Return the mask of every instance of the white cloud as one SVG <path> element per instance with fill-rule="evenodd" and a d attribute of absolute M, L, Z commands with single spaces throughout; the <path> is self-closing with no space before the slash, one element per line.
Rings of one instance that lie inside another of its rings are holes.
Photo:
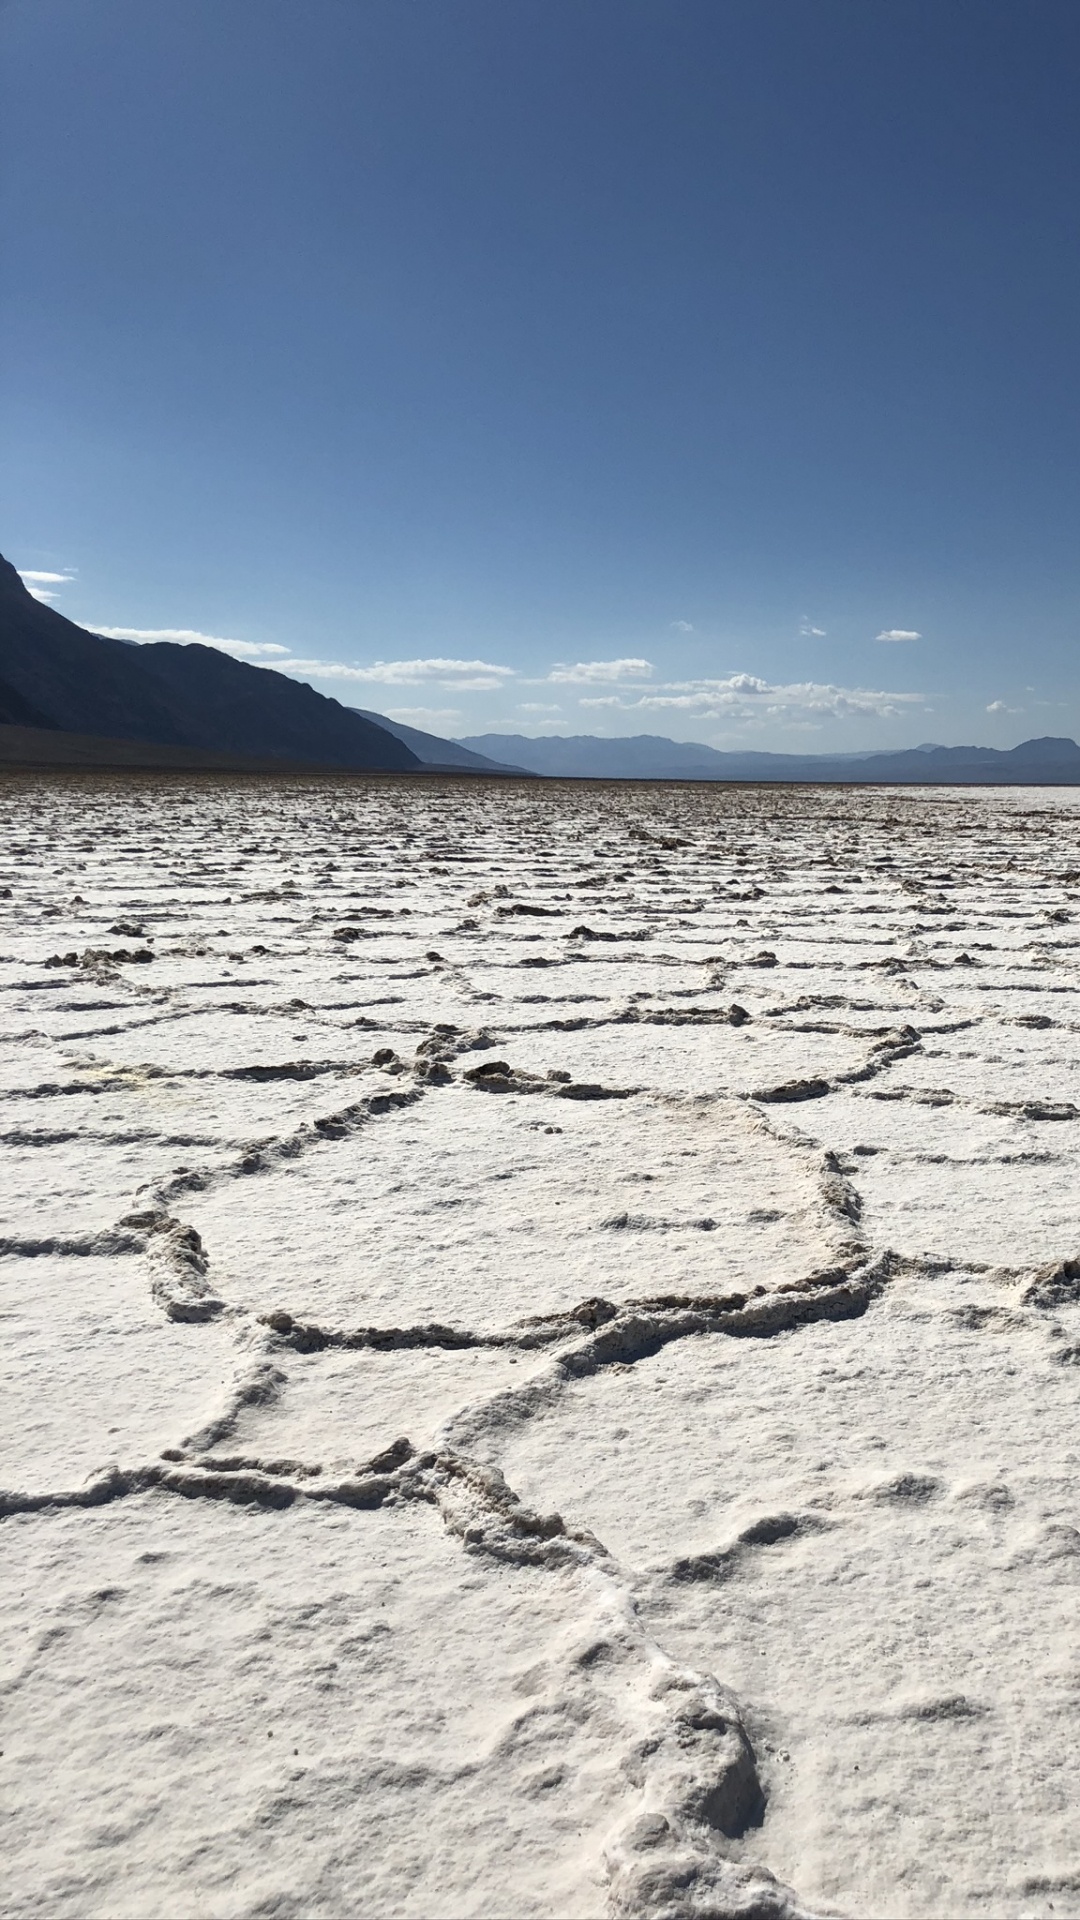
<path fill-rule="evenodd" d="M 987 705 L 986 709 L 987 713 L 994 714 L 1006 713 L 1011 714 L 1021 714 L 1024 709 L 1007 705 L 1004 701 L 997 699 Z"/>
<path fill-rule="evenodd" d="M 686 620 L 675 620 L 670 623 L 671 630 L 684 633 L 691 633 L 695 631 L 694 626 Z"/>
<path fill-rule="evenodd" d="M 558 713 L 562 711 L 561 707 L 557 704 L 534 702 L 518 703 L 517 711 L 523 713 Z M 579 704 L 589 704 L 583 701 Z"/>
<path fill-rule="evenodd" d="M 804 616 L 800 623 L 798 630 L 801 637 L 826 637 L 826 630 L 820 628 L 811 624 L 808 617 Z"/>
<path fill-rule="evenodd" d="M 650 678 L 654 669 L 649 661 L 638 658 L 621 658 L 607 661 L 581 662 L 571 665 L 561 663 L 552 668 L 547 677 L 550 682 L 564 684 L 595 684 L 616 683 L 623 680 L 640 680 Z"/>
<path fill-rule="evenodd" d="M 265 643 L 261 644 L 224 640 L 204 640 L 203 644 L 214 645 L 241 658 L 264 659 L 271 660 L 274 664 L 284 666 L 288 664 L 289 648 L 275 643 Z"/>
<path fill-rule="evenodd" d="M 287 671 L 319 679 L 337 679 L 355 682 L 405 686 L 435 683 L 452 691 L 488 691 L 497 689 L 515 673 L 514 669 L 477 660 L 470 661 L 448 658 L 421 659 L 375 662 L 370 666 L 360 667 L 340 662 L 299 659 L 290 659 L 286 664 Z"/>
<path fill-rule="evenodd" d="M 419 686 L 432 683 L 456 692 L 497 690 L 516 670 L 483 661 L 436 657 L 410 660 L 378 661 L 367 667 L 339 661 L 297 658 L 287 646 L 272 643 L 258 644 L 188 629 L 137 629 L 129 627 L 96 625 L 91 630 L 106 637 L 146 644 L 165 642 L 207 645 L 244 660 L 272 666 L 299 677 L 392 686 Z"/>
<path fill-rule="evenodd" d="M 878 642 L 899 643 L 916 641 L 922 638 L 921 632 L 912 630 L 891 629 L 880 631 L 875 637 Z"/>
<path fill-rule="evenodd" d="M 290 651 L 286 646 L 271 643 L 259 644 L 212 635 L 189 629 L 136 629 L 125 627 L 96 625 L 90 630 L 105 637 L 145 644 L 165 642 L 188 645 L 198 644 L 224 651 L 238 658 L 256 660 L 268 659 L 280 664 Z"/>
<path fill-rule="evenodd" d="M 853 717 L 899 718 L 906 707 L 924 705 L 924 696 L 918 693 L 899 693 L 863 688 L 846 688 L 817 682 L 773 684 L 751 674 L 735 673 L 720 679 L 669 683 L 643 691 L 634 699 L 619 694 L 580 700 L 581 707 L 603 707 L 627 713 L 672 712 L 702 720 L 760 723 L 781 721 L 801 724 Z"/>
<path fill-rule="evenodd" d="M 461 710 L 456 708 L 401 707 L 388 707 L 385 711 L 386 717 L 403 724 L 410 725 L 422 730 L 429 730 L 437 733 L 462 718 Z"/>
<path fill-rule="evenodd" d="M 59 597 L 53 588 L 70 584 L 74 576 L 75 570 L 69 569 L 59 572 L 36 569 L 17 569 L 19 576 L 27 588 L 31 596 L 40 602 L 49 604 Z"/>

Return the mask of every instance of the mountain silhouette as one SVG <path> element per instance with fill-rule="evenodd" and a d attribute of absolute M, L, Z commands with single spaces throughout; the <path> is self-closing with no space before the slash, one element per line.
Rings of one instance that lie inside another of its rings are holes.
<path fill-rule="evenodd" d="M 650 735 L 616 738 L 488 734 L 449 741 L 343 704 L 274 669 L 248 665 L 210 646 L 164 642 L 135 645 L 92 633 L 33 597 L 11 563 L 0 558 L 0 761 L 76 765 L 108 764 L 261 768 L 320 767 L 383 772 L 531 773 L 548 777 L 914 784 L 1080 784 L 1080 748 L 1072 739 L 1047 737 L 1025 741 L 1013 749 L 928 745 L 903 751 L 834 755 L 799 755 L 722 750 Z"/>
<path fill-rule="evenodd" d="M 285 674 L 241 662 L 212 647 L 161 642 L 136 646 L 89 632 L 33 597 L 12 565 L 0 555 L 0 726 L 63 731 L 115 741 L 138 741 L 218 756 L 330 766 L 363 771 L 420 771 L 421 760 L 391 732 Z"/>
<path fill-rule="evenodd" d="M 697 743 L 676 742 L 661 736 L 643 735 L 620 738 L 548 735 L 539 737 L 492 733 L 463 738 L 458 744 L 544 776 L 573 778 L 767 781 L 826 783 L 976 784 L 1080 784 L 1080 747 L 1070 738 L 1045 737 L 1026 741 L 1012 749 L 928 746 L 903 751 L 838 755 L 790 755 L 750 751 L 725 752 Z"/>
<path fill-rule="evenodd" d="M 458 742 L 440 737 L 369 710 L 353 709 L 367 719 L 384 728 L 408 746 L 423 764 L 436 769 L 480 773 L 523 774 L 525 768 L 501 763 L 469 749 Z"/>

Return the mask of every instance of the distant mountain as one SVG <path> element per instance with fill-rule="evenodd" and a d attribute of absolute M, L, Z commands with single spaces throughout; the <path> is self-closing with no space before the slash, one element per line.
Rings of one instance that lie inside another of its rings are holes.
<path fill-rule="evenodd" d="M 519 766 L 506 765 L 471 750 L 462 744 L 392 720 L 375 712 L 359 709 L 350 709 L 392 734 L 409 748 L 422 763 L 432 768 L 458 770 L 480 773 L 524 774 L 527 770 Z"/>
<path fill-rule="evenodd" d="M 164 643 L 135 646 L 88 632 L 30 595 L 13 566 L 0 556 L 0 725 L 54 730 L 196 750 L 217 755 L 374 771 L 420 771 L 421 760 L 393 733 L 282 673 L 241 663 L 213 647 Z"/>
<path fill-rule="evenodd" d="M 849 755 L 789 755 L 746 751 L 722 752 L 702 744 L 677 742 L 651 735 L 616 738 L 487 734 L 465 738 L 458 744 L 550 777 L 749 781 L 946 784 L 1080 784 L 1080 748 L 1072 739 L 1048 737 L 1027 741 L 1013 749 L 927 746 L 898 752 Z"/>

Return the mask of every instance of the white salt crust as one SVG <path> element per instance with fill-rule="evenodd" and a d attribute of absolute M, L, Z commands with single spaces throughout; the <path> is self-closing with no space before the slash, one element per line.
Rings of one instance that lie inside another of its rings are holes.
<path fill-rule="evenodd" d="M 1080 1915 L 1074 1784 L 1080 1743 L 1078 1455 L 1080 1082 L 1080 797 L 1073 791 L 776 790 L 506 782 L 6 775 L 0 783 L 0 1329 L 0 1482 L 5 1910 L 21 1916 L 631 1916 L 651 1920 Z"/>

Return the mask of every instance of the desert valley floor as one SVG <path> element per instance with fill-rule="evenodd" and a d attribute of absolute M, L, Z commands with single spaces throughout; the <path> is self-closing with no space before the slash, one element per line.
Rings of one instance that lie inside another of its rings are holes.
<path fill-rule="evenodd" d="M 1 784 L 0 1722 L 4 1914 L 99 1920 L 468 1916 L 547 1920 L 1080 1915 L 1080 1484 L 1080 791 L 597 786 L 517 781 L 5 776 Z"/>

